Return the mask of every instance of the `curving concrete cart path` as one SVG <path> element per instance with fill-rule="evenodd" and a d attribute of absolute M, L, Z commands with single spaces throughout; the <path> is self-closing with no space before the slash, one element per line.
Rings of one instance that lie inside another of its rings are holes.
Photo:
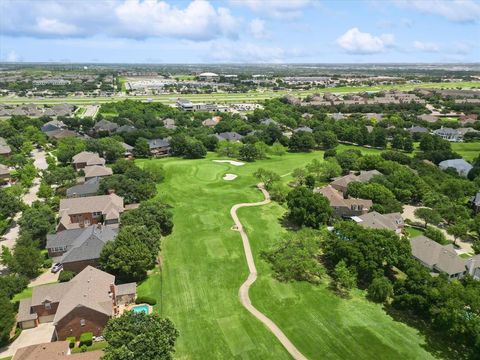
<path fill-rule="evenodd" d="M 239 297 L 242 304 L 248 311 L 265 325 L 277 338 L 294 359 L 299 360 L 305 360 L 307 359 L 295 346 L 275 323 L 253 306 L 249 296 L 249 288 L 257 280 L 257 272 L 248 237 L 237 215 L 237 210 L 243 207 L 260 206 L 270 203 L 270 196 L 261 183 L 257 185 L 262 192 L 265 198 L 263 201 L 254 203 L 242 203 L 234 205 L 231 209 L 230 214 L 234 221 L 236 228 L 240 233 L 243 243 L 244 250 L 248 266 L 249 272 L 248 278 L 241 286 L 239 290 Z"/>

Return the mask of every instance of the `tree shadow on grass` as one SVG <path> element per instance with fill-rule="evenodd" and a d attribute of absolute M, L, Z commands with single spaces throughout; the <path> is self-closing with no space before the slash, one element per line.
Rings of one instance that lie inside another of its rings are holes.
<path fill-rule="evenodd" d="M 471 352 L 462 345 L 457 343 L 453 340 L 433 330 L 429 324 L 423 320 L 410 315 L 402 311 L 398 310 L 386 304 L 385 310 L 395 321 L 403 323 L 418 330 L 425 339 L 425 344 L 421 345 L 424 349 L 437 358 L 452 360 L 466 360 L 470 358 Z"/>

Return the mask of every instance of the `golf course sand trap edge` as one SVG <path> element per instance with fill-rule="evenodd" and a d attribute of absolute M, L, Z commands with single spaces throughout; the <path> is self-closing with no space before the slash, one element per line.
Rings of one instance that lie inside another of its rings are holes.
<path fill-rule="evenodd" d="M 235 166 L 241 166 L 245 165 L 245 163 L 237 161 L 229 160 L 212 160 L 213 162 L 222 163 L 228 163 Z"/>
<path fill-rule="evenodd" d="M 237 175 L 236 174 L 232 174 L 228 173 L 224 175 L 223 180 L 230 181 L 235 179 L 236 177 L 237 179 Z"/>

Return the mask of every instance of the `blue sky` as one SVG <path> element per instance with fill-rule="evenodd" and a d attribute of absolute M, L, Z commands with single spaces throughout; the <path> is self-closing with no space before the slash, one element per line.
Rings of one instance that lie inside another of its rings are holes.
<path fill-rule="evenodd" d="M 480 62 L 480 0 L 330 0 L 203 0 L 183 1 L 163 0 L 0 0 L 0 61 L 57 62 L 163 63 L 310 63 L 423 62 Z"/>

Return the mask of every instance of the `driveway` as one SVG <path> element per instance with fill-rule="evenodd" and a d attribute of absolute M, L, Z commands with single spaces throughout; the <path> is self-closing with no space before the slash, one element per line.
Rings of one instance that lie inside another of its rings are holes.
<path fill-rule="evenodd" d="M 403 205 L 403 209 L 402 217 L 405 219 L 409 219 L 414 222 L 417 222 L 423 225 L 424 221 L 416 217 L 414 213 L 415 210 L 423 207 L 419 207 L 408 205 Z M 461 239 L 457 239 L 456 243 L 459 247 L 459 249 L 455 249 L 458 254 L 468 253 L 469 254 L 473 254 L 474 252 L 472 248 L 472 243 L 466 242 Z M 454 238 L 452 235 L 448 234 L 446 230 L 441 228 L 435 227 L 439 230 L 444 234 L 447 240 L 454 242 Z"/>
<path fill-rule="evenodd" d="M 54 334 L 54 327 L 53 322 L 49 323 L 44 323 L 35 328 L 23 330 L 19 337 L 11 344 L 1 349 L 0 350 L 0 358 L 8 357 L 13 356 L 18 349 L 24 347 L 38 344 L 47 342 L 51 342 Z"/>
<path fill-rule="evenodd" d="M 28 287 L 33 287 L 52 283 L 57 282 L 59 277 L 60 271 L 56 273 L 52 273 L 50 269 L 48 269 L 45 271 L 36 278 L 32 280 L 31 281 L 28 285 Z"/>

